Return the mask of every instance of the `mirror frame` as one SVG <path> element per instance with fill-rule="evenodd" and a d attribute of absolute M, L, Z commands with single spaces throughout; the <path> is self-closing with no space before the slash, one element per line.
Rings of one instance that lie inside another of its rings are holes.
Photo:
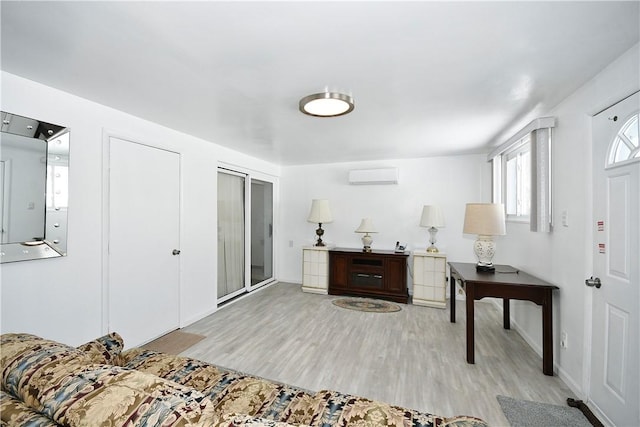
<path fill-rule="evenodd" d="M 62 209 L 58 207 L 54 208 L 57 212 L 54 220 L 46 202 L 49 198 L 53 199 L 53 194 L 47 194 L 53 187 L 50 174 L 46 172 L 45 188 L 43 193 L 45 210 L 43 227 L 44 239 L 40 240 L 20 242 L 9 242 L 0 244 L 0 263 L 60 257 L 67 255 L 67 241 L 68 207 Z M 45 171 L 52 161 L 56 162 L 66 157 L 68 167 L 69 151 L 69 144 L 61 143 L 60 137 L 68 134 L 70 140 L 70 130 L 64 126 L 53 124 L 7 112 L 1 110 L 2 125 L 0 134 L 14 134 L 40 141 L 46 145 L 46 158 Z M 57 232 L 55 238 L 49 230 L 51 228 L 64 230 L 63 234 Z M 68 178 L 67 187 L 63 190 L 68 192 Z"/>

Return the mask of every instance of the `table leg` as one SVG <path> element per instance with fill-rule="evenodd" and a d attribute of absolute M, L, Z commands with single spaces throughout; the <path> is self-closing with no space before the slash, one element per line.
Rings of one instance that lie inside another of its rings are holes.
<path fill-rule="evenodd" d="M 506 298 L 503 298 L 503 325 L 504 329 L 510 329 L 510 299 Z"/>
<path fill-rule="evenodd" d="M 474 338 L 474 303 L 475 285 L 471 283 L 466 283 L 465 287 L 466 291 L 466 330 L 467 352 L 467 363 L 474 364 L 474 349 L 475 345 Z"/>
<path fill-rule="evenodd" d="M 552 301 L 552 289 L 545 289 L 542 307 L 543 339 L 543 373 L 550 376 L 554 376 L 553 367 L 553 342 Z"/>
<path fill-rule="evenodd" d="M 455 282 L 456 282 L 453 274 L 450 274 L 450 278 L 449 276 L 450 282 L 450 322 L 455 324 L 456 320 L 456 295 Z"/>

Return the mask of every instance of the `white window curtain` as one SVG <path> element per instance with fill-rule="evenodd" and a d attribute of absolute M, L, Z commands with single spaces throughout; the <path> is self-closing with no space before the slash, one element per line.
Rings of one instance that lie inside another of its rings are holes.
<path fill-rule="evenodd" d="M 244 248 L 245 241 L 244 194 L 244 177 L 222 172 L 218 172 L 218 299 L 244 288 L 245 269 Z"/>
<path fill-rule="evenodd" d="M 530 217 L 530 230 L 536 232 L 552 232 L 551 175 L 551 150 L 552 130 L 555 126 L 555 117 L 542 117 L 534 120 L 508 140 L 493 150 L 488 156 L 488 161 L 492 162 L 493 168 L 493 196 L 495 202 L 504 203 L 501 199 L 503 178 L 501 173 L 503 154 L 510 150 L 526 136 L 530 135 L 531 154 Z"/>

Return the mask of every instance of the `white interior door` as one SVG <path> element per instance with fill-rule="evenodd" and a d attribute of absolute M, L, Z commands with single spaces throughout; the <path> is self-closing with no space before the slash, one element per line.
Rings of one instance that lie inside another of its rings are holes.
<path fill-rule="evenodd" d="M 639 364 L 640 354 L 640 330 L 639 325 L 640 287 L 640 157 L 638 153 L 638 125 L 637 116 L 640 109 L 639 95 L 637 93 L 594 117 L 593 124 L 593 212 L 594 223 L 593 277 L 586 282 L 593 287 L 591 373 L 589 400 L 612 424 L 619 426 L 640 426 Z"/>
<path fill-rule="evenodd" d="M 180 173 L 180 154 L 111 137 L 109 147 L 109 184 L 108 315 L 109 331 L 115 331 L 122 335 L 127 347 L 138 346 L 177 328 L 179 323 L 179 239 Z"/>

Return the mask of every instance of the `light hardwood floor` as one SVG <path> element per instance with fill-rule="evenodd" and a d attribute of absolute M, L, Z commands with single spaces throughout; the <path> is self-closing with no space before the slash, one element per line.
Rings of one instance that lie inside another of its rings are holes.
<path fill-rule="evenodd" d="M 566 405 L 566 397 L 576 397 L 557 376 L 543 376 L 541 359 L 515 331 L 502 329 L 502 314 L 492 303 L 476 302 L 476 342 L 475 365 L 467 364 L 465 356 L 465 310 L 458 310 L 457 323 L 449 323 L 449 310 L 401 304 L 402 311 L 393 313 L 367 313 L 339 308 L 330 302 L 337 297 L 303 293 L 297 284 L 279 283 L 225 306 L 212 315 L 184 329 L 207 337 L 181 354 L 222 366 L 315 391 L 330 389 L 362 396 L 444 416 L 469 415 L 480 417 L 493 426 L 508 426 L 495 396 L 500 395 L 561 405 Z"/>

